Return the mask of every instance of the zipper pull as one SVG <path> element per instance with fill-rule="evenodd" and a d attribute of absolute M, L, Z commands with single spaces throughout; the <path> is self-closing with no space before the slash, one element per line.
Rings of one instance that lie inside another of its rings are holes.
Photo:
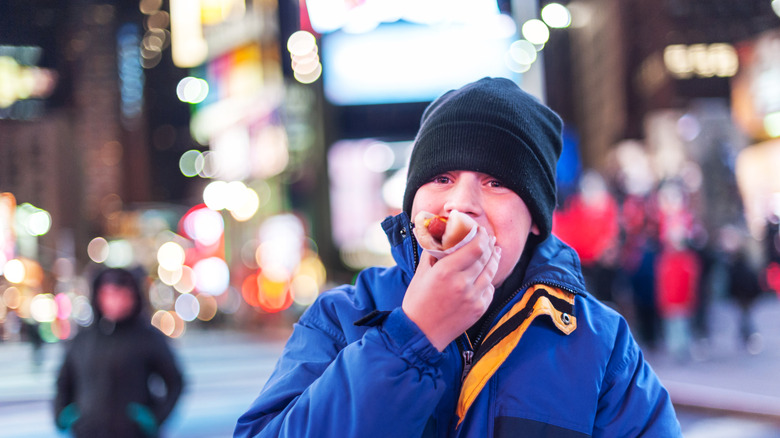
<path fill-rule="evenodd" d="M 461 381 L 465 380 L 465 379 L 469 372 L 473 364 L 473 360 L 474 352 L 471 350 L 466 349 L 462 353 L 464 364 Z"/>
<path fill-rule="evenodd" d="M 463 368 L 461 379 L 461 383 L 464 381 L 472 366 L 473 362 L 474 352 L 474 348 L 468 333 L 464 333 L 462 336 L 462 341 L 459 340 L 459 345 L 462 345 Z"/>

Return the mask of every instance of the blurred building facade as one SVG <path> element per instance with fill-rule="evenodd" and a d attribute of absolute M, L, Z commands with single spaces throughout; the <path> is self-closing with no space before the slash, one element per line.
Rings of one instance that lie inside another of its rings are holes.
<path fill-rule="evenodd" d="M 728 224 L 746 225 L 736 170 L 737 155 L 752 144 L 772 138 L 765 131 L 745 129 L 734 120 L 734 82 L 757 40 L 780 27 L 769 0 L 680 0 L 660 2 L 637 0 L 581 0 L 565 3 L 571 12 L 571 27 L 549 30 L 549 42 L 536 43 L 528 65 L 503 59 L 508 46 L 516 55 L 526 22 L 536 18 L 547 2 L 532 0 L 477 1 L 442 10 L 411 7 L 406 16 L 367 10 L 372 2 L 328 2 L 320 0 L 116 1 L 3 0 L 0 21 L 0 75 L 16 80 L 34 71 L 43 84 L 28 92 L 0 99 L 0 191 L 51 213 L 51 231 L 38 236 L 32 253 L 6 251 L 5 260 L 17 255 L 37 260 L 54 280 L 34 286 L 34 293 L 72 292 L 72 285 L 58 286 L 57 260 L 65 258 L 77 273 L 93 263 L 97 237 L 106 245 L 123 240 L 136 247 L 135 258 L 149 270 L 153 301 L 177 321 L 176 299 L 196 296 L 200 308 L 244 309 L 248 319 L 285 309 L 303 309 L 327 280 L 346 281 L 363 266 L 390 262 L 378 221 L 400 210 L 405 161 L 424 107 L 439 93 L 486 74 L 511 77 L 561 114 L 567 127 L 564 165 L 558 171 L 576 183 L 584 171 L 597 170 L 624 195 L 645 194 L 663 180 L 682 180 L 711 240 Z M 230 272 L 224 283 L 189 288 L 183 284 L 199 263 Z M 182 247 L 182 263 L 162 263 L 161 248 L 170 241 Z M 202 215 L 221 234 L 204 238 L 192 223 Z M 228 186 L 246 195 L 244 205 L 230 204 Z M 627 166 L 645 161 L 647 169 Z M 754 189 L 766 198 L 769 188 Z"/>
<path fill-rule="evenodd" d="M 665 2 L 588 0 L 568 2 L 573 21 L 571 29 L 551 35 L 550 54 L 545 58 L 548 74 L 547 91 L 550 105 L 558 110 L 576 131 L 584 168 L 596 169 L 615 181 L 627 178 L 619 162 L 622 146 L 639 146 L 648 155 L 656 180 L 681 178 L 694 185 L 697 208 L 710 236 L 713 240 L 722 226 L 730 224 L 745 228 L 743 196 L 735 176 L 737 156 L 751 145 L 770 138 L 764 129 L 746 129 L 741 121 L 745 109 L 735 91 L 741 73 L 751 68 L 751 58 L 745 55 L 758 40 L 779 30 L 780 21 L 771 1 L 753 0 L 740 2 L 685 0 Z M 767 72 L 774 78 L 777 72 Z"/>

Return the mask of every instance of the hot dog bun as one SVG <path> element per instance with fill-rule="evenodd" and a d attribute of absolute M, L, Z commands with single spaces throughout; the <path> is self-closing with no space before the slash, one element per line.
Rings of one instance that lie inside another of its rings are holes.
<path fill-rule="evenodd" d="M 430 212 L 422 211 L 417 214 L 414 219 L 415 227 L 414 231 L 419 244 L 425 249 L 429 250 L 442 251 L 452 248 L 464 239 L 477 225 L 473 218 L 464 213 L 454 210 L 447 217 L 443 218 Z M 431 233 L 431 224 L 435 227 L 439 227 L 441 222 L 436 223 L 442 220 L 446 222 L 446 226 L 440 239 L 436 236 L 437 232 Z"/>

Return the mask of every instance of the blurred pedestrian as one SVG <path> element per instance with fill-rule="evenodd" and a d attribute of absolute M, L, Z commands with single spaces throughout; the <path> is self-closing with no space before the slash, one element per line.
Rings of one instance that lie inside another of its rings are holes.
<path fill-rule="evenodd" d="M 729 293 L 731 298 L 735 300 L 740 310 L 739 325 L 739 331 L 740 339 L 749 351 L 755 351 L 751 342 L 757 338 L 758 332 L 753 321 L 752 314 L 756 301 L 762 293 L 762 289 L 758 274 L 750 264 L 745 249 L 737 251 L 734 255 L 729 266 Z"/>
<path fill-rule="evenodd" d="M 603 176 L 595 170 L 588 170 L 582 176 L 579 186 L 579 191 L 569 197 L 561 208 L 554 211 L 553 232 L 562 240 L 576 250 L 580 258 L 582 272 L 589 292 L 609 305 L 616 307 L 614 291 L 618 273 L 620 240 L 619 235 L 619 208 L 616 200 Z"/>
<path fill-rule="evenodd" d="M 22 326 L 21 333 L 23 338 L 30 343 L 32 349 L 31 354 L 33 368 L 36 369 L 40 367 L 43 363 L 43 350 L 42 350 L 44 341 L 40 333 L 40 324 L 32 318 L 22 318 Z"/>
<path fill-rule="evenodd" d="M 54 406 L 57 429 L 68 431 L 75 437 L 109 437 L 113 438 L 156 437 L 162 424 L 172 411 L 182 391 L 184 380 L 164 335 L 150 324 L 150 320 L 144 311 L 144 300 L 138 281 L 131 272 L 123 269 L 107 269 L 98 274 L 94 281 L 92 301 L 94 316 L 93 324 L 77 334 L 67 347 L 66 355 L 57 379 Z"/>
<path fill-rule="evenodd" d="M 677 360 L 684 361 L 690 358 L 692 338 L 692 331 L 691 322 L 696 309 L 700 277 L 700 262 L 697 255 L 692 249 L 688 248 L 683 240 L 673 238 L 663 244 L 656 266 L 656 296 L 658 308 L 662 321 L 665 344 L 668 352 Z"/>
<path fill-rule="evenodd" d="M 300 318 L 270 379 L 246 413 L 239 418 L 234 434 L 240 437 L 480 437 L 541 436 L 678 437 L 682 435 L 668 394 L 645 360 L 623 317 L 587 292 L 576 251 L 551 234 L 553 209 L 556 203 L 555 170 L 561 147 L 561 119 L 510 80 L 486 78 L 445 93 L 425 110 L 409 163 L 403 212 L 383 222 L 397 266 L 368 268 L 359 274 L 354 285 L 344 285 L 321 294 Z M 417 215 L 428 213 L 448 218 L 446 228 L 464 214 L 474 221 L 471 237 L 449 252 L 420 248 L 430 236 Z"/>
<path fill-rule="evenodd" d="M 635 248 L 637 260 L 627 273 L 631 287 L 635 316 L 639 338 L 647 348 L 654 349 L 657 345 L 661 325 L 656 302 L 656 265 L 659 251 L 657 240 L 652 236 L 648 236 Z"/>

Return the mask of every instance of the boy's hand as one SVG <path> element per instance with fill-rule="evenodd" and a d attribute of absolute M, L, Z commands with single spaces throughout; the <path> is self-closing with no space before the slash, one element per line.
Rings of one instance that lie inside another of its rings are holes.
<path fill-rule="evenodd" d="M 423 332 L 434 346 L 440 351 L 472 325 L 484 314 L 492 300 L 494 291 L 492 281 L 496 273 L 500 256 L 500 248 L 495 247 L 495 238 L 488 235 L 484 227 L 479 227 L 477 234 L 468 244 L 438 261 L 427 252 L 423 252 L 416 272 L 407 290 L 402 305 L 403 311 Z"/>

